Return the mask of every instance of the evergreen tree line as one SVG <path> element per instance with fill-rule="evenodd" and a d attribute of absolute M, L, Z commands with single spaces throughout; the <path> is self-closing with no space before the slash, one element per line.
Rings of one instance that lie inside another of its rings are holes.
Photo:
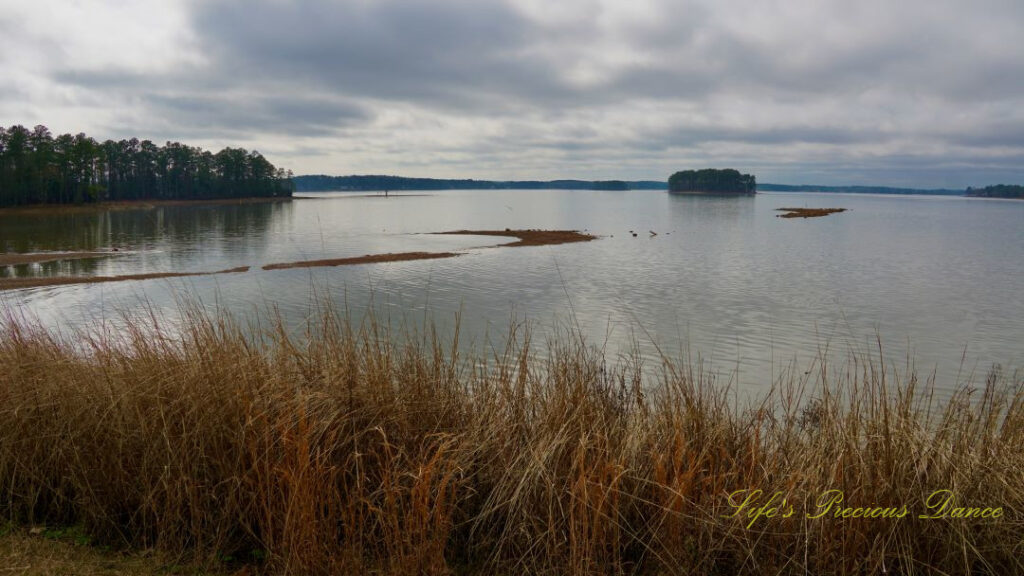
<path fill-rule="evenodd" d="M 987 186 L 983 188 L 967 188 L 967 196 L 982 197 L 1005 198 L 1024 198 L 1024 186 L 999 184 L 1000 185 Z"/>
<path fill-rule="evenodd" d="M 403 190 L 478 190 L 507 189 L 525 190 L 540 189 L 597 190 L 664 189 L 664 182 L 642 181 L 630 182 L 618 180 L 598 181 L 570 180 L 535 181 L 497 181 L 487 180 L 416 178 L 381 175 L 354 175 L 346 176 L 304 175 L 293 178 L 297 191 L 334 191 L 339 190 L 356 191 Z"/>
<path fill-rule="evenodd" d="M 749 174 L 742 174 L 734 169 L 704 169 L 675 172 L 669 179 L 668 186 L 670 191 L 687 192 L 711 192 L 752 194 L 756 192 L 756 178 Z"/>
<path fill-rule="evenodd" d="M 148 140 L 131 139 L 99 142 L 81 133 L 77 135 L 65 134 L 54 137 L 47 127 L 40 125 L 31 130 L 19 125 L 8 128 L 0 127 L 0 207 L 44 203 L 61 204 L 150 199 L 201 199 L 288 196 L 292 194 L 291 172 L 276 168 L 259 153 L 239 148 L 225 148 L 216 154 L 172 141 L 160 147 Z"/>

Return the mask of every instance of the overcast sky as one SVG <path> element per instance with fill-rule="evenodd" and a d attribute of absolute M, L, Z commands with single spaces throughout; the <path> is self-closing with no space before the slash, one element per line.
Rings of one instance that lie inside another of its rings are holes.
<path fill-rule="evenodd" d="M 274 163 L 299 173 L 365 174 L 506 179 L 595 178 L 664 179 L 678 168 L 735 167 L 767 182 L 951 187 L 1024 182 L 1024 1 L 1016 0 L 298 0 L 114 1 L 0 0 L 0 126 L 47 124 L 55 133 L 84 132 L 98 139 L 132 137 L 181 141 L 214 149 L 230 145 L 260 150 Z"/>

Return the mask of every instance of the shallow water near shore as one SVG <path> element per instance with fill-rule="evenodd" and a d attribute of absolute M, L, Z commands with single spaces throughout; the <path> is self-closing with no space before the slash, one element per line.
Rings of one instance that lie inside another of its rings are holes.
<path fill-rule="evenodd" d="M 383 196 L 338 193 L 312 194 L 289 203 L 157 207 L 151 210 L 0 216 L 0 252 L 120 250 L 117 256 L 0 266 L 0 276 L 133 275 L 167 272 L 203 272 L 250 266 L 248 273 L 45 287 L 0 292 L 0 302 L 55 327 L 88 326 L 144 305 L 174 316 L 182 295 L 244 315 L 274 306 L 292 326 L 300 327 L 324 296 L 357 317 L 371 306 L 395 323 L 435 322 L 441 331 L 450 330 L 458 313 L 462 340 L 477 348 L 504 336 L 511 318 L 533 322 L 542 338 L 569 327 L 613 357 L 636 341 L 652 365 L 660 355 L 697 357 L 746 388 L 763 389 L 793 360 L 803 369 L 825 349 L 842 361 L 850 354 L 884 359 L 903 372 L 909 358 L 920 374 L 936 370 L 939 388 L 972 379 L 979 381 L 994 363 L 1012 371 L 1024 365 L 1024 202 L 961 198 L 797 193 L 766 193 L 740 198 L 675 196 L 655 191 L 451 191 Z M 590 243 L 486 249 L 513 239 L 428 233 L 464 229 L 576 229 L 600 236 Z M 268 264 L 403 252 L 465 252 L 461 257 L 322 268 L 262 270 Z M 775 218 L 779 207 L 846 208 L 845 212 L 808 220 Z"/>

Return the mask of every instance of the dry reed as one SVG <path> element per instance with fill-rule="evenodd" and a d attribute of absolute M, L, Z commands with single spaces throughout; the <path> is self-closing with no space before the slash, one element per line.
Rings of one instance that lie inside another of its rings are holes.
<path fill-rule="evenodd" d="M 994 372 L 975 388 L 962 387 L 948 400 L 935 400 L 932 384 L 855 359 L 841 371 L 823 365 L 778 382 L 760 402 L 740 406 L 696 366 L 666 362 L 654 382 L 635 356 L 609 368 L 602 353 L 571 334 L 550 344 L 545 356 L 532 355 L 529 335 L 514 325 L 506 349 L 464 360 L 456 342 L 444 342 L 431 330 L 394 335 L 371 318 L 355 325 L 326 310 L 300 339 L 289 336 L 278 321 L 242 327 L 227 316 L 190 310 L 181 330 L 161 331 L 158 321 L 128 323 L 125 332 L 59 335 L 9 315 L 0 328 L 0 512 L 11 522 L 79 526 L 98 542 L 189 555 L 198 563 L 231 558 L 270 574 L 446 574 L 450 573 L 545 574 L 999 574 L 1024 573 L 1024 387 L 1019 376 Z M 929 494 L 952 490 L 962 506 L 1002 507 L 1002 518 L 919 518 Z M 809 517 L 828 490 L 842 490 L 845 507 L 908 507 L 904 518 Z M 733 507 L 757 489 L 760 505 L 779 492 L 778 515 L 753 519 Z"/>

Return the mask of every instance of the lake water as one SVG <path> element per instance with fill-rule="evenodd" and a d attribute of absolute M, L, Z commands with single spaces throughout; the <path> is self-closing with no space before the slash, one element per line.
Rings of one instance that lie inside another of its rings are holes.
<path fill-rule="evenodd" d="M 0 293 L 3 304 L 38 317 L 49 326 L 86 325 L 116 317 L 119 309 L 139 309 L 143 300 L 157 311 L 175 314 L 181 294 L 243 314 L 275 305 L 294 326 L 310 315 L 319 293 L 359 314 L 371 304 L 391 320 L 418 324 L 427 316 L 447 331 L 460 311 L 463 342 L 476 347 L 502 338 L 512 318 L 532 322 L 538 339 L 571 325 L 613 357 L 635 341 L 653 364 L 659 349 L 671 356 L 698 358 L 750 388 L 765 386 L 791 361 L 805 367 L 823 347 L 844 359 L 849 353 L 878 356 L 878 339 L 887 362 L 902 369 L 910 358 L 920 372 L 936 371 L 940 387 L 979 378 L 996 362 L 1008 370 L 1024 367 L 1024 202 L 949 197 L 768 193 L 739 198 L 675 196 L 659 191 L 449 191 L 379 197 L 335 192 L 281 204 L 170 207 L 89 214 L 0 216 L 0 251 L 120 249 L 119 256 L 1 268 L 1 276 L 207 271 L 252 265 L 250 273 L 25 289 Z M 463 228 L 476 229 L 534 228 L 586 230 L 601 237 L 588 243 L 516 248 L 481 248 L 512 239 L 422 234 Z M 263 264 L 406 251 L 467 251 L 457 258 L 322 268 L 262 271 Z M 846 207 L 848 212 L 815 219 L 776 219 L 776 207 Z"/>

